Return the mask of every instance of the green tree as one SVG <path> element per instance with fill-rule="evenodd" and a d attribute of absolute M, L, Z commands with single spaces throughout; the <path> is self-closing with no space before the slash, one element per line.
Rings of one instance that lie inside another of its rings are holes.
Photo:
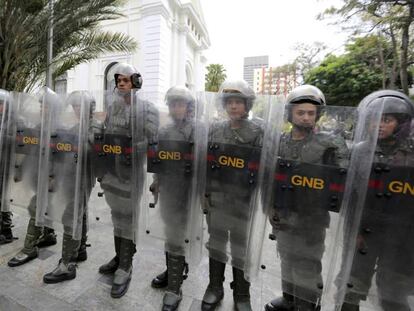
<path fill-rule="evenodd" d="M 78 64 L 92 60 L 107 52 L 120 52 L 129 53 L 136 49 L 137 43 L 127 35 L 120 33 L 112 33 L 100 30 L 99 26 L 102 21 L 120 18 L 119 7 L 123 2 L 118 0 L 96 0 L 92 1 L 76 0 L 54 0 L 53 21 L 53 58 L 52 62 L 53 76 L 56 77 L 73 68 Z M 47 67 L 47 28 L 50 18 L 50 12 L 47 0 L 0 0 L 0 88 L 19 91 L 32 89 L 35 85 L 44 80 Z"/>
<path fill-rule="evenodd" d="M 381 62 L 377 47 L 380 39 L 377 35 L 356 39 L 355 42 L 346 46 L 346 53 L 340 56 L 328 55 L 319 66 L 314 68 L 309 71 L 305 78 L 305 82 L 319 87 L 324 93 L 327 98 L 327 103 L 333 105 L 340 105 L 353 106 L 357 105 L 362 98 L 372 92 L 382 88 L 383 78 Z"/>
<path fill-rule="evenodd" d="M 410 48 L 412 45 L 412 25 L 414 22 L 414 0 L 342 0 L 342 6 L 329 8 L 321 17 L 328 16 L 342 17 L 341 23 L 347 28 L 351 27 L 356 33 L 378 31 L 390 39 L 393 49 L 393 58 L 394 62 L 393 67 L 394 73 L 399 71 L 399 78 L 403 91 L 408 94 L 409 83 L 410 75 L 409 76 L 410 66 L 414 60 Z M 394 74 L 393 81 L 397 80 Z"/>
<path fill-rule="evenodd" d="M 226 70 L 223 65 L 219 64 L 211 64 L 206 67 L 207 71 L 206 75 L 205 76 L 205 90 L 211 92 L 216 92 L 218 91 L 220 86 L 225 80 L 227 76 L 226 74 Z"/>

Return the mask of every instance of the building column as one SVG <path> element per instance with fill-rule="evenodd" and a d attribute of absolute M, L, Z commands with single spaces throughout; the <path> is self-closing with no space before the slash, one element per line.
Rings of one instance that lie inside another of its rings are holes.
<path fill-rule="evenodd" d="M 203 89 L 203 86 L 202 86 L 204 78 L 203 75 L 203 70 L 201 62 L 201 51 L 200 49 L 196 49 L 195 51 L 194 58 L 194 70 L 193 74 L 194 78 L 194 90 L 198 91 Z"/>
<path fill-rule="evenodd" d="M 170 86 L 176 85 L 177 60 L 178 50 L 178 42 L 177 44 L 178 36 L 178 29 L 176 24 L 174 22 L 171 27 L 171 52 L 169 60 L 170 64 L 170 80 L 169 82 Z"/>
<path fill-rule="evenodd" d="M 178 85 L 185 85 L 186 81 L 186 58 L 187 52 L 186 54 L 187 44 L 187 37 L 188 29 L 184 26 L 180 26 L 178 29 L 178 47 L 177 60 L 176 80 Z"/>

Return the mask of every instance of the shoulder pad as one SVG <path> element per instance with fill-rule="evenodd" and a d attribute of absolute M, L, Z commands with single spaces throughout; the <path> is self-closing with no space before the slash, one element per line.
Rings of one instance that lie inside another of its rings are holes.
<path fill-rule="evenodd" d="M 401 149 L 405 150 L 409 152 L 414 152 L 414 139 L 412 138 L 407 138 L 409 139 L 405 139 L 401 144 Z"/>

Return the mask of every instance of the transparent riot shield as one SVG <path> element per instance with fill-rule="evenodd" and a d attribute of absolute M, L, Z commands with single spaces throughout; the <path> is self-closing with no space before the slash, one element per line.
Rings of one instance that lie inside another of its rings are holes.
<path fill-rule="evenodd" d="M 40 140 L 39 183 L 37 200 L 38 214 L 36 221 L 37 226 L 46 226 L 52 228 L 63 226 L 64 232 L 77 240 L 81 239 L 83 217 L 85 210 L 87 193 L 90 192 L 91 186 L 87 181 L 87 165 L 89 145 L 89 127 L 91 98 L 88 92 L 72 92 L 68 97 L 59 95 L 60 106 L 56 106 L 42 120 L 42 134 Z M 44 107 L 54 105 L 49 100 L 57 100 L 44 94 L 42 99 Z"/>
<path fill-rule="evenodd" d="M 397 135 L 386 138 L 385 129 L 387 122 L 387 102 L 382 103 L 383 99 L 377 99 L 375 105 L 362 105 L 360 111 L 361 127 L 364 132 L 354 152 L 364 155 L 369 155 L 373 162 L 366 164 L 366 173 L 349 190 L 349 198 L 356 208 L 349 208 L 341 240 L 344 250 L 341 258 L 340 270 L 335 281 L 338 291 L 336 296 L 339 311 L 341 303 L 350 307 L 360 306 L 371 310 L 411 310 L 414 306 L 409 296 L 413 296 L 414 288 L 414 265 L 413 238 L 414 230 L 412 225 L 414 200 L 414 154 L 413 143 L 407 130 L 409 126 L 400 130 Z M 354 165 L 357 170 L 361 167 L 358 160 Z M 371 113 L 378 116 L 374 119 L 369 117 Z"/>
<path fill-rule="evenodd" d="M 262 247 L 266 232 L 267 218 L 273 195 L 273 190 L 274 174 L 276 163 L 275 155 L 279 149 L 280 136 L 281 136 L 284 126 L 285 99 L 284 96 L 271 96 L 261 98 L 269 102 L 268 108 L 267 119 L 265 123 L 262 151 L 260 161 L 261 165 L 258 174 L 259 178 L 258 191 L 255 199 L 255 203 L 259 208 L 254 209 L 253 213 L 250 236 L 247 251 L 248 257 L 245 264 L 245 274 L 251 280 L 257 278 L 262 262 Z"/>
<path fill-rule="evenodd" d="M 160 115 L 160 120 L 157 139 L 148 147 L 147 162 L 148 182 L 145 195 L 146 202 L 143 207 L 142 212 L 144 245 L 154 247 L 178 256 L 185 256 L 187 262 L 197 264 L 201 258 L 202 244 L 202 224 L 203 216 L 200 197 L 205 180 L 205 151 L 207 147 L 207 135 L 202 93 L 196 99 L 189 91 L 182 88 L 177 87 L 171 89 L 166 96 L 159 96 L 165 99 L 159 107 Z"/>
<path fill-rule="evenodd" d="M 4 175 L 2 208 L 7 211 L 19 208 L 25 211 L 29 211 L 30 217 L 35 218 L 36 214 L 36 197 L 38 181 L 38 173 L 39 157 L 40 151 L 39 146 L 41 130 L 42 110 L 42 103 L 37 96 L 24 93 L 11 92 L 11 99 L 12 105 L 9 106 L 9 110 L 10 118 L 7 127 L 6 136 L 10 143 L 10 152 L 5 154 L 6 165 Z"/>
<path fill-rule="evenodd" d="M 96 221 L 112 226 L 114 230 L 114 236 L 136 241 L 137 237 L 138 220 L 146 174 L 145 164 L 148 143 L 154 140 L 158 126 L 158 112 L 151 102 L 140 99 L 135 91 L 123 93 L 115 89 L 115 91 L 103 94 L 96 94 L 97 110 L 92 120 L 94 130 L 93 139 L 93 169 L 100 186 L 94 192 L 98 197 L 98 210 L 94 211 Z M 104 101 L 108 104 L 107 108 L 103 105 Z"/>
<path fill-rule="evenodd" d="M 10 120 L 11 116 L 11 95 L 7 92 L 1 89 L 0 90 L 0 151 L 0 183 L 1 187 L 0 198 L 0 211 L 7 211 L 8 205 L 3 202 L 3 194 L 6 188 L 5 187 L 6 182 L 3 182 L 8 166 L 7 164 L 9 160 L 11 148 L 10 143 L 11 141 L 7 135 L 7 127 L 9 122 L 13 122 Z"/>
<path fill-rule="evenodd" d="M 329 106 L 321 108 L 309 104 L 313 117 L 304 120 L 297 116 L 303 115 L 301 105 L 292 105 L 286 104 L 284 129 L 279 141 L 274 141 L 273 168 L 271 163 L 267 166 L 274 171 L 269 172 L 263 185 L 263 201 L 266 206 L 269 222 L 266 227 L 261 248 L 260 268 L 263 285 L 262 302 L 266 304 L 283 293 L 291 298 L 292 304 L 300 309 L 309 310 L 319 305 L 324 287 L 327 281 L 333 260 L 336 232 L 342 218 L 339 213 L 349 165 L 349 147 L 351 143 L 354 120 L 354 108 Z"/>
<path fill-rule="evenodd" d="M 256 98 L 249 113 L 234 113 L 227 103 L 228 94 L 224 96 L 214 93 L 206 93 L 206 104 L 208 108 L 209 123 L 207 158 L 207 170 L 204 205 L 204 212 L 206 216 L 208 233 L 205 238 L 205 242 L 209 257 L 221 262 L 230 264 L 236 268 L 244 270 L 248 254 L 248 243 L 254 210 L 260 207 L 256 204 L 257 186 L 259 182 L 259 167 L 266 116 L 269 101 L 264 98 Z M 234 94 L 235 99 L 240 95 Z"/>

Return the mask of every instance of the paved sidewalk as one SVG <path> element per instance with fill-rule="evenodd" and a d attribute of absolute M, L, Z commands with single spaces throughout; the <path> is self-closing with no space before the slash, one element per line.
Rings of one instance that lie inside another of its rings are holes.
<path fill-rule="evenodd" d="M 111 277 L 98 274 L 98 267 L 114 256 L 114 250 L 109 208 L 105 206 L 104 199 L 97 196 L 98 188 L 96 188 L 91 198 L 90 204 L 88 243 L 92 244 L 88 249 L 88 260 L 78 265 L 76 280 L 55 284 L 44 284 L 42 279 L 44 274 L 53 270 L 60 259 L 62 234 L 58 231 L 58 244 L 48 248 L 41 249 L 38 258 L 27 264 L 16 268 L 7 267 L 7 261 L 19 251 L 22 247 L 28 221 L 27 212 L 19 210 L 15 211 L 13 221 L 14 225 L 13 232 L 19 239 L 12 243 L 0 246 L 0 311 L 84 311 L 134 310 L 157 311 L 161 310 L 164 291 L 152 288 L 150 284 L 153 277 L 165 269 L 165 260 L 163 252 L 140 248 L 134 258 L 134 267 L 132 279 L 128 293 L 120 299 L 114 299 L 110 298 Z M 201 302 L 205 289 L 208 283 L 208 259 L 205 252 L 199 267 L 190 267 L 189 277 L 183 284 L 183 299 L 180 305 L 179 311 L 191 311 L 200 310 Z M 281 293 L 280 286 L 280 280 L 274 280 L 267 278 L 260 278 L 252 283 L 251 293 L 253 310 L 263 310 L 263 305 Z M 228 311 L 233 310 L 232 292 L 228 284 L 232 281 L 231 266 L 226 266 L 225 297 L 217 311 Z M 275 256 L 275 249 L 273 245 L 267 250 L 270 256 Z"/>
<path fill-rule="evenodd" d="M 12 243 L 0 246 L 0 311 L 50 311 L 83 310 L 87 311 L 100 310 L 142 310 L 149 311 L 161 309 L 164 290 L 154 289 L 150 286 L 152 278 L 165 269 L 165 260 L 164 253 L 160 251 L 139 249 L 134 258 L 134 267 L 132 279 L 128 293 L 120 299 L 114 299 L 110 298 L 111 277 L 98 274 L 98 267 L 114 256 L 114 250 L 112 232 L 110 225 L 109 209 L 104 206 L 104 200 L 96 195 L 99 189 L 95 189 L 90 204 L 88 243 L 92 244 L 88 249 L 88 261 L 78 264 L 77 275 L 76 279 L 57 284 L 44 284 L 42 279 L 44 274 L 53 270 L 60 259 L 62 234 L 58 231 L 58 244 L 51 247 L 40 249 L 39 258 L 19 267 L 11 268 L 7 266 L 7 261 L 19 251 L 22 247 L 28 221 L 27 213 L 19 209 L 14 212 L 13 225 L 13 232 L 19 239 Z M 199 266 L 190 270 L 189 276 L 183 285 L 183 299 L 180 305 L 179 311 L 200 310 L 201 302 L 205 289 L 208 283 L 208 260 L 205 253 L 203 259 Z M 229 285 L 232 278 L 230 265 L 226 268 L 225 298 L 218 310 L 224 311 L 233 310 L 232 292 Z M 260 281 L 253 283 L 251 293 L 254 310 L 262 310 L 264 302 L 272 297 L 262 298 Z"/>

